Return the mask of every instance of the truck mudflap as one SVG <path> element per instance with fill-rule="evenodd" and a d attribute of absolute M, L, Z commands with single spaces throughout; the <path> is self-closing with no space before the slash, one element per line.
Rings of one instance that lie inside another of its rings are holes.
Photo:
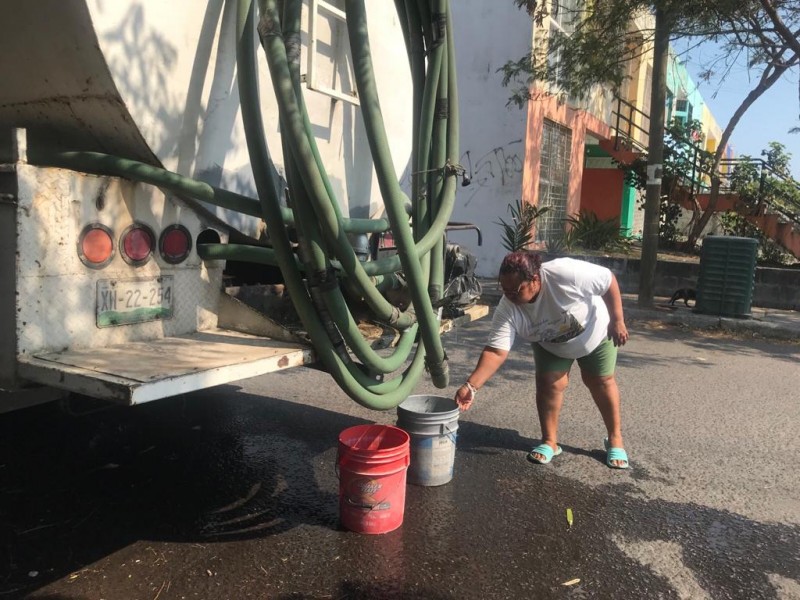
<path fill-rule="evenodd" d="M 26 380 L 127 405 L 134 405 L 227 383 L 292 367 L 310 364 L 316 360 L 313 350 L 307 346 L 279 341 L 223 329 L 205 331 L 150 341 L 129 342 L 100 349 L 68 350 L 18 358 L 18 375 Z"/>

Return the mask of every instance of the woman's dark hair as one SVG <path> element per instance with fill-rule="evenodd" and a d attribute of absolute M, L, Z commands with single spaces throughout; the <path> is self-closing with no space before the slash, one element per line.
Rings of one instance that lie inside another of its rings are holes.
<path fill-rule="evenodd" d="M 506 255 L 500 266 L 499 275 L 512 274 L 519 274 L 526 280 L 533 280 L 535 276 L 538 276 L 540 269 L 542 260 L 540 255 L 529 251 L 517 251 Z"/>

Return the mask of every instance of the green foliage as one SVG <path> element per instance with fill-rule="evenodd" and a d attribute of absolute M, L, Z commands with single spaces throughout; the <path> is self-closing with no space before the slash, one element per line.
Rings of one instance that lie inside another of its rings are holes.
<path fill-rule="evenodd" d="M 679 237 L 680 233 L 677 226 L 678 219 L 681 215 L 681 209 L 680 205 L 670 202 L 667 197 L 661 196 L 659 206 L 659 242 L 662 247 L 671 248 L 678 245 Z"/>
<path fill-rule="evenodd" d="M 767 212 L 777 212 L 797 217 L 800 212 L 800 188 L 789 176 L 791 155 L 781 143 L 769 142 L 769 149 L 762 151 L 765 161 L 755 160 L 748 156 L 743 156 L 735 166 L 729 180 L 730 191 L 736 193 L 739 202 L 738 211 L 730 211 L 720 215 L 720 224 L 726 234 L 754 238 L 759 240 L 759 260 L 768 264 L 782 265 L 794 263 L 793 257 L 781 247 L 770 239 L 742 214 L 763 214 Z"/>
<path fill-rule="evenodd" d="M 797 216 L 800 212 L 800 187 L 789 177 L 791 154 L 785 151 L 785 146 L 777 142 L 769 142 L 769 149 L 761 152 L 765 159 L 764 163 L 748 156 L 742 156 L 734 168 L 729 180 L 730 191 L 737 194 L 742 207 L 757 211 L 761 207 L 769 206 L 772 212 L 780 212 L 788 216 Z"/>
<path fill-rule="evenodd" d="M 618 220 L 614 219 L 600 220 L 595 213 L 590 211 L 582 211 L 577 215 L 569 216 L 565 221 L 568 226 L 563 240 L 558 240 L 568 249 L 580 248 L 587 250 L 597 250 L 614 251 L 627 249 L 627 240 L 621 236 Z"/>
<path fill-rule="evenodd" d="M 703 149 L 702 123 L 697 120 L 686 122 L 676 118 L 665 129 L 662 165 L 662 195 L 672 196 L 680 188 L 703 188 L 708 186 L 709 181 L 708 176 L 712 171 L 714 154 Z M 629 165 L 619 165 L 625 172 L 626 183 L 641 191 L 646 190 L 646 170 L 648 159 L 646 153 Z"/>
<path fill-rule="evenodd" d="M 662 185 L 659 206 L 659 239 L 662 245 L 667 247 L 674 246 L 678 241 L 680 233 L 676 225 L 681 213 L 680 205 L 676 204 L 677 194 L 690 190 L 697 192 L 706 191 L 709 181 L 708 175 L 713 164 L 713 153 L 704 150 L 702 146 L 702 125 L 700 121 L 684 122 L 675 118 L 665 130 L 663 157 Z M 639 205 L 643 207 L 646 182 L 647 155 L 644 155 L 629 165 L 619 165 L 625 172 L 625 182 L 641 191 Z"/>
<path fill-rule="evenodd" d="M 527 248 L 534 241 L 532 230 L 537 219 L 551 209 L 547 207 L 540 208 L 528 203 L 523 203 L 522 199 L 517 199 L 515 204 L 509 204 L 507 209 L 511 214 L 511 222 L 501 219 L 495 223 L 501 226 L 503 230 L 502 237 L 502 245 L 509 252 L 513 252 Z"/>
<path fill-rule="evenodd" d="M 800 59 L 794 51 L 797 26 L 800 22 L 800 4 L 793 2 L 770 3 L 747 0 L 696 0 L 689 5 L 683 0 L 549 0 L 545 1 L 513 0 L 518 7 L 525 10 L 539 28 L 535 36 L 535 45 L 526 56 L 507 62 L 502 68 L 503 84 L 513 92 L 508 102 L 522 106 L 536 94 L 565 94 L 575 99 L 586 97 L 596 84 L 618 93 L 626 79 L 629 60 L 637 60 L 653 40 L 654 31 L 643 16 L 651 14 L 656 6 L 661 10 L 665 27 L 670 31 L 671 41 L 684 40 L 693 45 L 705 41 L 713 42 L 714 52 L 706 53 L 701 79 L 724 78 L 734 62 L 752 71 L 754 82 L 763 71 L 774 72 L 778 65 L 796 67 Z M 547 17 L 557 18 L 561 29 L 540 27 L 548 24 Z M 534 83 L 547 84 L 548 88 L 532 92 Z M 722 65 L 719 75 L 714 71 Z"/>
<path fill-rule="evenodd" d="M 796 262 L 793 256 L 769 238 L 759 229 L 742 215 L 735 211 L 727 211 L 720 215 L 720 224 L 725 234 L 756 239 L 759 243 L 758 254 L 759 261 L 763 264 L 779 266 L 792 264 Z"/>
<path fill-rule="evenodd" d="M 595 84 L 603 84 L 616 91 L 621 87 L 625 79 L 627 59 L 638 53 L 642 43 L 641 35 L 627 27 L 631 16 L 648 5 L 644 2 L 630 0 L 620 1 L 570 0 L 539 2 L 527 0 L 514 0 L 518 7 L 525 9 L 537 25 L 541 25 L 548 16 L 559 19 L 562 30 L 553 29 L 543 34 L 537 34 L 537 43 L 528 54 L 516 60 L 508 61 L 500 70 L 503 74 L 503 85 L 513 90 L 509 102 L 522 106 L 531 98 L 531 85 L 536 82 L 547 82 L 551 88 L 544 94 L 564 94 L 574 98 L 586 98 Z"/>
<path fill-rule="evenodd" d="M 562 232 L 562 236 L 550 238 L 547 242 L 547 252 L 553 254 L 563 254 L 568 253 L 571 249 L 572 240 L 569 237 L 568 232 Z"/>
<path fill-rule="evenodd" d="M 662 180 L 662 192 L 672 195 L 678 187 L 692 188 L 699 190 L 710 185 L 710 176 L 714 161 L 714 154 L 704 149 L 703 144 L 702 122 L 698 120 L 686 122 L 676 118 L 665 128 L 664 149 L 664 172 Z"/>
<path fill-rule="evenodd" d="M 768 165 L 772 170 L 776 174 L 781 177 L 790 177 L 790 163 L 792 155 L 786 151 L 785 146 L 779 142 L 773 141 L 768 144 L 769 149 L 761 151 L 762 156 L 766 157 L 765 159 Z"/>

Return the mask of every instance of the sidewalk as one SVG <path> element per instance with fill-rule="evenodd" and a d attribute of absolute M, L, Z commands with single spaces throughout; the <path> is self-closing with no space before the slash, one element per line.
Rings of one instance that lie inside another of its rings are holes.
<path fill-rule="evenodd" d="M 751 318 L 739 318 L 725 317 L 696 313 L 681 301 L 676 302 L 674 307 L 668 305 L 669 297 L 655 297 L 653 308 L 639 308 L 637 294 L 623 294 L 623 304 L 626 321 L 657 321 L 684 326 L 696 329 L 718 329 L 739 333 L 749 333 L 771 338 L 796 341 L 800 342 L 800 312 L 796 311 L 751 307 Z M 480 303 L 494 307 L 501 297 L 502 293 L 496 280 L 481 279 L 482 293 Z"/>

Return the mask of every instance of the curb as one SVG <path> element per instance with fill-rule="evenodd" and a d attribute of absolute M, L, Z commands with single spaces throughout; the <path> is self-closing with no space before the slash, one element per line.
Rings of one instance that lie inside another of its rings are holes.
<path fill-rule="evenodd" d="M 771 322 L 756 318 L 745 319 L 699 314 L 682 310 L 662 309 L 654 308 L 644 309 L 630 304 L 636 301 L 624 297 L 623 307 L 626 320 L 635 321 L 653 321 L 682 326 L 694 329 L 716 329 L 741 334 L 754 334 L 769 338 L 800 342 L 800 313 L 797 313 L 796 322 Z M 479 301 L 493 308 L 502 296 L 498 291 L 486 285 Z"/>

